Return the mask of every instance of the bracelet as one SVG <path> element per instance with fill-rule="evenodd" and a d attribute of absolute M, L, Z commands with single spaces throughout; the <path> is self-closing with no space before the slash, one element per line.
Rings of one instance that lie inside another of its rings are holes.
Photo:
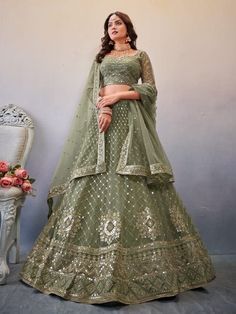
<path fill-rule="evenodd" d="M 107 112 L 112 114 L 112 110 L 108 109 L 100 109 L 100 112 L 104 113 Z"/>
<path fill-rule="evenodd" d="M 99 115 L 102 114 L 106 114 L 112 116 L 112 113 L 108 112 L 100 112 Z"/>
<path fill-rule="evenodd" d="M 99 113 L 104 113 L 109 115 L 112 116 L 112 109 L 109 107 L 108 106 L 101 108 L 99 111 Z"/>

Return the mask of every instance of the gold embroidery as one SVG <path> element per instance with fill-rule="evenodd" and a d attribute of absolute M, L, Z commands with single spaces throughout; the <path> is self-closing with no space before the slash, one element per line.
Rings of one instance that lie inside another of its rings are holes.
<path fill-rule="evenodd" d="M 72 215 L 70 215 L 64 218 L 64 222 L 63 227 L 64 231 L 69 231 L 71 229 L 72 223 L 73 220 Z"/>
<path fill-rule="evenodd" d="M 112 123 L 105 136 L 106 164 L 102 157 L 100 167 L 104 172 L 97 175 L 84 176 L 78 180 L 73 180 L 65 185 L 58 185 L 56 189 L 66 191 L 56 209 L 52 214 L 29 256 L 21 274 L 22 279 L 39 290 L 48 293 L 53 293 L 74 301 L 89 303 L 100 303 L 108 301 L 119 301 L 125 303 L 138 303 L 164 296 L 173 295 L 185 290 L 200 286 L 214 278 L 214 270 L 206 250 L 179 203 L 179 211 L 188 228 L 188 233 L 177 234 L 175 226 L 171 221 L 169 209 L 178 203 L 175 191 L 171 184 L 162 185 L 158 184 L 148 186 L 145 178 L 140 175 L 136 176 L 126 176 L 118 175 L 116 171 L 123 143 L 125 143 L 130 126 L 128 118 L 130 107 L 130 102 L 122 101 L 113 109 L 113 118 Z M 98 140 L 95 113 L 90 128 L 88 128 L 88 141 L 84 141 L 79 161 L 74 166 L 73 178 L 80 174 L 96 171 Z M 143 154 L 138 141 L 132 153 L 133 174 L 139 171 L 151 170 L 150 166 L 138 168 L 140 164 L 146 166 L 144 158 L 136 158 L 137 154 Z M 153 165 L 154 171 L 161 170 L 160 165 Z M 139 135 L 134 138 L 139 140 Z M 94 152 L 91 147 L 95 148 Z"/>
<path fill-rule="evenodd" d="M 153 218 L 151 214 L 150 208 L 146 207 L 138 216 L 137 221 L 137 225 L 136 223 L 137 229 L 139 229 L 143 238 L 148 238 L 154 240 L 160 235 L 160 222 Z"/>
<path fill-rule="evenodd" d="M 162 244 L 157 241 L 146 247 L 145 245 L 137 249 L 130 250 L 126 248 L 122 248 L 120 244 L 113 244 L 106 248 L 95 249 L 87 247 L 76 247 L 74 251 L 69 244 L 66 250 L 63 244 L 59 241 L 52 241 L 44 237 L 37 243 L 31 255 L 28 259 L 20 275 L 22 280 L 41 291 L 47 293 L 53 293 L 74 301 L 88 303 L 100 303 L 114 300 L 129 304 L 142 302 L 160 297 L 175 295 L 184 290 L 199 287 L 214 279 L 215 275 L 211 261 L 202 245 L 201 240 L 196 236 L 192 236 L 178 241 L 168 242 Z"/>
<path fill-rule="evenodd" d="M 130 128 L 128 133 L 122 146 L 120 156 L 116 170 L 116 173 L 126 175 L 139 175 L 149 177 L 147 176 L 152 176 L 156 174 L 169 174 L 170 178 L 170 181 L 173 181 L 172 176 L 173 175 L 171 170 L 170 168 L 160 163 L 151 164 L 148 168 L 148 166 L 138 165 L 127 165 L 128 155 L 128 150 L 130 143 L 132 129 Z"/>
<path fill-rule="evenodd" d="M 95 174 L 102 173 L 106 172 L 106 165 L 105 163 L 101 163 L 101 164 L 89 166 L 82 167 L 75 170 L 74 171 L 71 176 L 69 181 L 59 186 L 56 186 L 52 188 L 49 192 L 48 197 L 48 199 L 64 193 L 67 189 L 70 182 L 75 179 L 79 177 L 81 177 Z"/>
<path fill-rule="evenodd" d="M 174 225 L 175 225 L 177 232 L 182 233 L 188 233 L 189 228 L 188 227 L 186 223 L 186 218 L 183 218 L 183 216 L 180 211 L 180 208 L 176 205 L 169 209 L 171 220 Z"/>
<path fill-rule="evenodd" d="M 120 230 L 121 226 L 120 217 L 118 212 L 109 212 L 106 214 L 101 216 L 100 235 L 101 240 L 110 244 L 116 239 L 119 238 L 120 234 Z"/>

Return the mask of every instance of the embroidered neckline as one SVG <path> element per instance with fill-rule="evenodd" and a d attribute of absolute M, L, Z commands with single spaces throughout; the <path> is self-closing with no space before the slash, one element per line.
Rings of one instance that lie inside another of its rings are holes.
<path fill-rule="evenodd" d="M 104 59 L 106 57 L 110 57 L 116 59 L 128 57 L 134 57 L 138 56 L 141 52 L 141 50 L 136 50 L 138 51 L 134 54 L 130 55 L 128 55 L 114 56 L 110 54 L 105 55 Z"/>

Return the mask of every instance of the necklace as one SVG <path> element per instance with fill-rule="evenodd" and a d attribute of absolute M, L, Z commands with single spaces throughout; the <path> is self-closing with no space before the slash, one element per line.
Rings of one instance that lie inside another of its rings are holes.
<path fill-rule="evenodd" d="M 116 50 L 112 50 L 109 54 L 109 55 L 117 57 L 122 56 L 130 55 L 131 50 L 132 51 L 131 47 L 130 49 L 119 51 Z"/>
<path fill-rule="evenodd" d="M 114 46 L 114 50 L 119 51 L 124 51 L 132 49 L 131 48 L 130 44 L 129 43 L 126 43 L 122 44 L 115 44 Z"/>
<path fill-rule="evenodd" d="M 115 56 L 123 56 L 130 55 L 130 53 L 132 50 L 129 43 L 124 43 L 126 44 L 119 44 L 119 46 L 115 44 L 114 47 L 114 48 L 110 53 L 110 55 Z"/>

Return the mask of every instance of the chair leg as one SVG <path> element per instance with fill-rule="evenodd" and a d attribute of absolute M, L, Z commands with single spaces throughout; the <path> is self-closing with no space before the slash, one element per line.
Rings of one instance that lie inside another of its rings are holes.
<path fill-rule="evenodd" d="M 15 263 L 19 263 L 20 261 L 20 217 L 21 207 L 18 207 L 17 211 L 16 224 L 16 238 L 15 242 L 16 250 L 15 259 Z"/>
<path fill-rule="evenodd" d="M 5 284 L 6 284 L 6 279 L 10 272 L 7 262 L 8 252 L 15 240 L 14 233 L 14 227 L 16 216 L 17 209 L 20 204 L 21 204 L 21 200 L 17 200 L 13 199 L 14 200 L 8 200 L 4 202 L 1 202 L 1 206 L 0 210 L 1 216 L 0 242 L 0 285 Z"/>
<path fill-rule="evenodd" d="M 21 206 L 17 207 L 16 216 L 14 227 L 14 232 L 13 230 L 14 236 L 14 241 L 12 246 L 9 250 L 9 262 L 17 264 L 20 263 L 20 222 Z"/>

